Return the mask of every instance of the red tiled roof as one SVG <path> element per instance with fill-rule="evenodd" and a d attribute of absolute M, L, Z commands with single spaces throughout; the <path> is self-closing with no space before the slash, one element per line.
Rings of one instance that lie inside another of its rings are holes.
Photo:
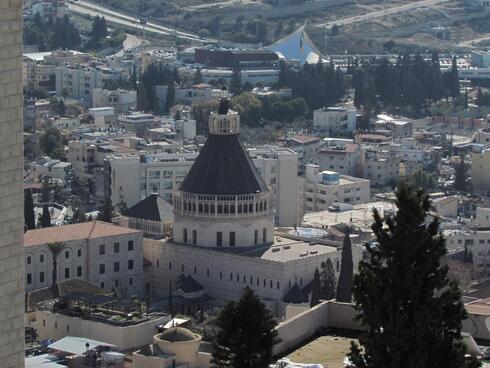
<path fill-rule="evenodd" d="M 92 221 L 83 223 L 31 230 L 27 231 L 24 235 L 24 246 L 26 247 L 46 244 L 52 242 L 65 242 L 74 240 L 89 239 L 140 233 L 140 231 L 123 227 L 100 221 Z"/>

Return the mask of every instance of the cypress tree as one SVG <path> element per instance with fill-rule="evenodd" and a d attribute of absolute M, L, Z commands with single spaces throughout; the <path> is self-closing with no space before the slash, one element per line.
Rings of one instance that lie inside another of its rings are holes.
<path fill-rule="evenodd" d="M 351 240 L 348 231 L 345 235 L 343 243 L 342 252 L 340 272 L 339 279 L 337 287 L 337 301 L 342 302 L 350 303 L 352 299 L 352 290 L 353 268 L 352 247 Z"/>
<path fill-rule="evenodd" d="M 310 308 L 318 304 L 320 299 L 321 289 L 320 275 L 318 269 L 319 268 L 316 268 L 314 273 L 314 277 L 312 283 L 312 292 L 310 304 Z"/>
<path fill-rule="evenodd" d="M 335 299 L 336 289 L 336 285 L 337 281 L 336 280 L 334 268 L 331 259 L 327 259 L 327 260 L 322 266 L 323 269 L 321 279 L 322 285 L 322 289 L 321 298 L 328 300 Z"/>
<path fill-rule="evenodd" d="M 40 224 L 42 228 L 46 228 L 51 226 L 51 219 L 48 205 L 46 203 L 43 205 L 43 209 L 42 213 L 39 218 Z"/>
<path fill-rule="evenodd" d="M 241 89 L 242 85 L 241 80 L 241 71 L 238 62 L 233 69 L 233 73 L 231 78 L 230 85 L 229 84 L 230 91 L 233 95 L 237 95 L 240 94 Z"/>
<path fill-rule="evenodd" d="M 451 280 L 448 275 L 448 267 L 440 260 L 446 253 L 445 241 L 439 232 L 439 220 L 435 217 L 430 224 L 426 225 L 425 220 L 431 205 L 429 198 L 423 190 L 417 190 L 403 183 L 397 189 L 396 197 L 397 213 L 394 217 L 384 220 L 375 209 L 372 229 L 377 239 L 377 243 L 366 246 L 369 259 L 360 262 L 359 269 L 353 280 L 353 295 L 359 320 L 366 329 L 366 333 L 359 339 L 362 349 L 357 344 L 353 343 L 349 356 L 352 366 L 358 368 L 375 368 L 382 367 L 403 368 L 408 367 L 459 368 L 473 366 L 474 361 L 465 362 L 465 350 L 461 336 L 461 322 L 466 316 L 457 281 Z"/>
<path fill-rule="evenodd" d="M 222 368 L 268 368 L 272 358 L 272 347 L 277 342 L 277 332 L 275 328 L 277 324 L 269 310 L 265 306 L 249 287 L 246 286 L 238 302 L 232 301 L 227 303 L 220 313 L 217 319 L 216 324 L 219 329 L 215 337 L 214 344 L 214 351 L 212 354 L 214 366 Z"/>
<path fill-rule="evenodd" d="M 460 162 L 456 167 L 455 170 L 455 175 L 454 188 L 456 191 L 460 191 L 463 192 L 467 190 L 466 171 L 466 165 L 462 156 Z"/>
<path fill-rule="evenodd" d="M 105 195 L 104 202 L 100 209 L 98 214 L 97 219 L 98 220 L 110 223 L 112 223 L 112 219 L 114 215 L 114 208 L 112 205 L 111 199 L 109 195 Z"/>
<path fill-rule="evenodd" d="M 28 190 L 24 191 L 24 211 L 25 227 L 28 231 L 35 228 L 35 217 L 33 200 L 32 196 L 32 192 L 29 188 Z"/>

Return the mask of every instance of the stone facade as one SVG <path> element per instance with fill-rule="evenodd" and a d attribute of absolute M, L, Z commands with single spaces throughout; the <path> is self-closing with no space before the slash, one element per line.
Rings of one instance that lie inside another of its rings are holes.
<path fill-rule="evenodd" d="M 0 215 L 0 359 L 2 368 L 18 368 L 24 366 L 24 328 L 23 324 L 24 304 L 24 262 L 22 241 L 23 227 L 23 171 L 22 100 L 22 33 L 21 0 L 0 0 Z"/>

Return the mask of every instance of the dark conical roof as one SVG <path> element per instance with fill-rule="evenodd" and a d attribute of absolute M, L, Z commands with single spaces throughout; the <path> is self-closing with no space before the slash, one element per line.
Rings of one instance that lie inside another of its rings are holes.
<path fill-rule="evenodd" d="M 211 133 L 195 162 L 181 185 L 180 190 L 186 192 L 198 194 L 221 195 L 233 195 L 248 194 L 260 192 L 266 192 L 267 188 L 264 182 L 239 138 L 238 134 L 219 135 Z"/>
<path fill-rule="evenodd" d="M 173 219 L 173 213 L 172 206 L 167 202 L 160 196 L 158 194 L 154 193 L 137 203 L 126 211 L 123 216 L 159 222 Z"/>

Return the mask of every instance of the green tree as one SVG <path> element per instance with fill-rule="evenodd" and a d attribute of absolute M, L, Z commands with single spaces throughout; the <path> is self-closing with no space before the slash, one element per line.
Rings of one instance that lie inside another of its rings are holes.
<path fill-rule="evenodd" d="M 466 170 L 467 170 L 465 162 L 463 157 L 461 157 L 460 162 L 460 163 L 456 165 L 455 170 L 455 174 L 454 189 L 457 191 L 465 192 L 467 189 L 467 175 Z"/>
<path fill-rule="evenodd" d="M 241 120 L 245 125 L 254 126 L 258 126 L 262 116 L 262 103 L 256 96 L 249 92 L 245 92 L 231 99 L 231 106 L 233 110 L 237 111 L 240 115 Z"/>
<path fill-rule="evenodd" d="M 44 154 L 51 157 L 57 152 L 63 149 L 62 138 L 60 131 L 57 128 L 51 127 L 46 129 L 46 131 L 40 136 L 39 142 Z"/>
<path fill-rule="evenodd" d="M 46 244 L 52 255 L 53 262 L 52 263 L 53 268 L 52 269 L 52 287 L 56 286 L 57 282 L 57 271 L 58 263 L 57 261 L 58 257 L 61 253 L 65 247 L 65 243 L 61 242 L 51 242 L 53 243 L 48 243 Z M 57 288 L 54 289 L 57 290 Z"/>
<path fill-rule="evenodd" d="M 78 223 L 82 223 L 87 221 L 87 217 L 85 212 L 84 212 L 82 208 L 78 207 L 73 210 L 73 214 L 70 223 L 74 224 Z"/>
<path fill-rule="evenodd" d="M 426 190 L 432 189 L 436 186 L 436 181 L 433 174 L 426 171 L 420 168 L 417 168 L 413 174 L 411 180 L 411 184 L 417 188 L 420 188 Z"/>
<path fill-rule="evenodd" d="M 198 84 L 202 83 L 202 75 L 201 68 L 198 68 L 195 73 L 194 76 L 194 84 Z"/>
<path fill-rule="evenodd" d="M 241 72 L 238 62 L 233 69 L 233 71 L 229 87 L 230 88 L 230 92 L 234 95 L 239 95 L 242 87 L 241 76 Z"/>
<path fill-rule="evenodd" d="M 350 235 L 350 231 L 347 231 L 344 238 L 342 250 L 341 262 L 339 278 L 337 288 L 336 297 L 337 301 L 341 302 L 350 303 L 352 300 L 352 288 L 353 270 L 353 266 L 352 245 Z"/>
<path fill-rule="evenodd" d="M 43 206 L 42 214 L 40 215 L 39 220 L 41 227 L 44 228 L 51 227 L 51 218 L 48 205 L 46 202 Z"/>
<path fill-rule="evenodd" d="M 112 223 L 112 219 L 114 215 L 114 207 L 113 207 L 111 199 L 109 195 L 106 195 L 104 199 L 104 200 L 103 204 L 99 210 L 98 214 L 97 219 L 98 220 L 110 223 Z"/>
<path fill-rule="evenodd" d="M 359 339 L 362 349 L 353 342 L 349 356 L 352 366 L 357 368 L 400 367 L 413 367 L 458 368 L 465 367 L 465 350 L 461 337 L 461 322 L 466 316 L 457 282 L 448 278 L 448 266 L 441 262 L 446 250 L 445 241 L 439 232 L 439 220 L 435 217 L 430 224 L 426 225 L 425 220 L 431 205 L 428 197 L 423 190 L 416 190 L 412 187 L 402 183 L 396 193 L 397 214 L 384 220 L 375 209 L 372 228 L 378 243 L 366 245 L 368 259 L 360 262 L 358 273 L 354 276 L 353 287 L 353 295 L 359 320 L 366 329 L 366 333 Z"/>
<path fill-rule="evenodd" d="M 97 15 L 94 19 L 92 23 L 91 37 L 97 40 L 101 40 L 105 38 L 108 34 L 107 25 L 105 18 L 106 17 L 100 17 Z"/>
<path fill-rule="evenodd" d="M 33 200 L 32 195 L 32 190 L 28 189 L 24 191 L 24 210 L 25 228 L 28 230 L 35 229 L 35 217 Z"/>
<path fill-rule="evenodd" d="M 312 283 L 312 291 L 311 296 L 310 307 L 313 307 L 319 303 L 321 295 L 321 291 L 322 287 L 319 273 L 318 268 L 316 268 L 314 273 L 314 277 Z"/>
<path fill-rule="evenodd" d="M 216 367 L 223 368 L 267 368 L 271 362 L 273 345 L 277 342 L 277 332 L 275 328 L 277 324 L 269 310 L 265 306 L 249 287 L 245 287 L 239 300 L 228 302 L 219 314 L 216 324 L 219 329 L 215 337 L 214 343 L 213 362 Z"/>
<path fill-rule="evenodd" d="M 321 298 L 326 300 L 330 300 L 335 299 L 336 295 L 336 286 L 337 282 L 334 269 L 333 264 L 330 258 L 322 265 L 321 284 Z"/>
<path fill-rule="evenodd" d="M 210 113 L 217 110 L 219 104 L 215 101 L 208 101 L 204 102 L 194 103 L 191 108 L 191 113 L 194 120 L 196 120 L 196 129 L 199 134 L 207 133 L 207 130 Z"/>

